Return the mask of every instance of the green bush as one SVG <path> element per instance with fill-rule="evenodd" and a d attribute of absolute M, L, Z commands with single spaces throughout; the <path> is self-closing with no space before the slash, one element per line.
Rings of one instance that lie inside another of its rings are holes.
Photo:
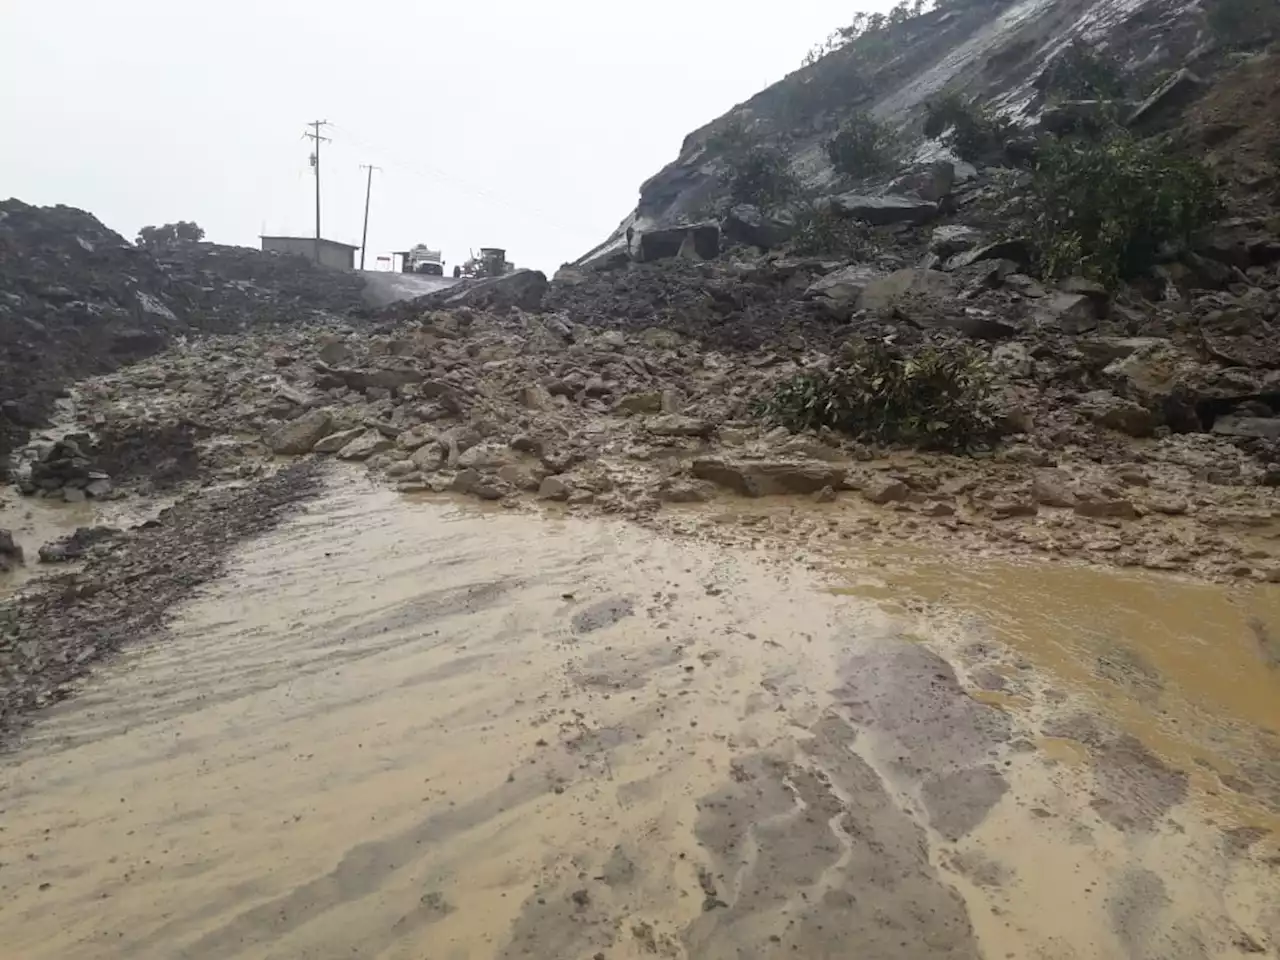
<path fill-rule="evenodd" d="M 1018 131 L 1015 125 L 980 106 L 953 93 L 926 104 L 924 132 L 928 137 L 939 138 L 963 160 L 976 161 L 1001 155 L 1005 142 Z"/>
<path fill-rule="evenodd" d="M 850 341 L 844 350 L 841 364 L 831 369 L 807 371 L 780 383 L 757 403 L 757 414 L 795 430 L 827 427 L 873 442 L 902 443 L 933 449 L 961 450 L 991 442 L 997 435 L 994 398 L 994 379 L 987 359 L 975 349 L 960 345 L 926 346 L 910 352 L 879 341 Z"/>
<path fill-rule="evenodd" d="M 1038 155 L 1030 199 L 1032 229 L 1043 274 L 1053 277 L 1079 273 L 1110 285 L 1142 274 L 1152 267 L 1160 255 L 1185 246 L 1196 231 L 1210 223 L 1219 209 L 1216 186 L 1211 174 L 1197 159 L 1176 153 L 1164 140 L 1139 140 L 1128 133 L 1116 131 L 1102 142 L 1066 139 L 1044 143 Z"/>
<path fill-rule="evenodd" d="M 160 249 L 184 242 L 197 242 L 203 240 L 206 232 L 194 222 L 180 221 L 159 226 L 142 226 L 135 241 L 138 246 L 154 249 Z"/>
<path fill-rule="evenodd" d="M 791 171 L 785 155 L 775 150 L 759 147 L 747 151 L 740 157 L 733 160 L 725 176 L 730 195 L 734 203 L 751 204 L 763 210 L 774 208 L 798 197 L 801 192 L 800 182 Z"/>
<path fill-rule="evenodd" d="M 1063 100 L 1108 100 L 1125 96 L 1125 85 L 1119 64 L 1112 58 L 1105 56 L 1089 45 L 1077 40 L 1070 44 L 1049 66 L 1046 72 L 1044 89 L 1049 98 Z"/>
<path fill-rule="evenodd" d="M 897 149 L 896 137 L 890 129 L 867 114 L 860 112 L 847 119 L 826 145 L 826 150 L 831 163 L 839 173 L 854 176 L 867 176 L 884 171 L 892 167 Z"/>
<path fill-rule="evenodd" d="M 1229 46 L 1248 46 L 1266 41 L 1269 33 L 1280 30 L 1280 11 L 1275 0 L 1213 0 L 1207 11 L 1207 22 L 1211 31 L 1219 41 Z"/>
<path fill-rule="evenodd" d="M 802 256 L 820 256 L 827 255 L 849 260 L 867 259 L 874 250 L 869 229 L 865 223 L 840 216 L 832 207 L 805 206 L 796 214 L 796 228 L 789 245 L 792 253 Z"/>

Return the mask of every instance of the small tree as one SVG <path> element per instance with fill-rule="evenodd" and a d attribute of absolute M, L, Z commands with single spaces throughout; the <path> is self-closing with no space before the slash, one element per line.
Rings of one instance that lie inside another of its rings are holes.
<path fill-rule="evenodd" d="M 799 180 L 791 171 L 784 155 L 774 149 L 758 147 L 749 150 L 739 158 L 733 161 L 725 176 L 731 198 L 736 203 L 753 205 L 763 210 L 774 208 L 798 197 L 802 192 Z"/>
<path fill-rule="evenodd" d="M 180 221 L 159 226 L 145 226 L 140 229 L 136 241 L 137 245 L 152 249 L 157 249 L 185 242 L 197 242 L 203 240 L 206 232 L 194 222 Z"/>
<path fill-rule="evenodd" d="M 1125 83 L 1118 63 L 1089 45 L 1077 40 L 1068 45 L 1050 64 L 1044 76 L 1044 90 L 1052 98 L 1064 100 L 1116 99 L 1125 95 Z"/>
<path fill-rule="evenodd" d="M 838 172 L 852 176 L 866 176 L 883 171 L 892 165 L 897 146 L 896 139 L 891 130 L 865 113 L 860 112 L 845 121 L 832 139 L 827 142 L 826 149 L 829 159 Z"/>
<path fill-rule="evenodd" d="M 1016 132 L 1016 125 L 983 108 L 973 101 L 968 101 L 953 93 L 926 103 L 925 136 L 941 139 L 943 143 L 952 148 L 962 160 L 978 161 L 1001 153 L 1006 140 Z"/>
<path fill-rule="evenodd" d="M 1044 145 L 1038 156 L 1031 196 L 1034 235 L 1042 271 L 1051 277 L 1080 272 L 1107 284 L 1140 275 L 1152 267 L 1161 253 L 1186 246 L 1195 232 L 1210 223 L 1220 208 L 1216 185 L 1210 172 L 1199 160 L 1176 152 L 1163 140 L 1141 140 L 1117 130 L 1102 142 L 1066 138 Z"/>

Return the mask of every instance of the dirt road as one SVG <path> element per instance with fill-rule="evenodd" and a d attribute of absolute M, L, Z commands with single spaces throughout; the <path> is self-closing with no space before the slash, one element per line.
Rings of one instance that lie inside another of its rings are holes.
<path fill-rule="evenodd" d="M 45 713 L 1 772 L 0 936 L 4 957 L 40 958 L 712 958 L 1224 958 L 1275 951 L 1280 943 L 1280 677 L 1265 657 L 1280 611 L 1273 587 L 1238 589 L 1054 567 L 941 568 L 919 557 L 857 553 L 819 561 L 766 548 L 727 550 L 604 521 L 541 519 L 468 504 L 401 497 L 340 471 L 305 514 L 240 549 L 228 575 L 182 606 L 169 635 L 144 639 L 101 669 L 78 696 Z"/>

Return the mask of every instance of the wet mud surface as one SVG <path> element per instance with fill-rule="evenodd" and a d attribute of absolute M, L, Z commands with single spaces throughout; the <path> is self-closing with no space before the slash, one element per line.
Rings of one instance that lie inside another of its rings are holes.
<path fill-rule="evenodd" d="M 1272 586 L 1241 589 L 1067 568 L 939 565 L 904 555 L 807 558 L 672 538 L 616 522 L 551 518 L 395 494 L 340 471 L 293 518 L 233 549 L 222 575 L 171 607 L 168 626 L 139 634 L 65 701 L 42 712 L 0 768 L 0 943 L 19 958 L 312 958 L 1227 957 L 1274 952 L 1280 940 L 1279 678 L 1264 655 L 1280 614 Z"/>

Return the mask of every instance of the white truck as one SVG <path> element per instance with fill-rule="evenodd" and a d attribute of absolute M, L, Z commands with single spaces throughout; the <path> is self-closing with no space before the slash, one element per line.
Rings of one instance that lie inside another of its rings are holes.
<path fill-rule="evenodd" d="M 433 250 L 422 244 L 418 244 L 412 248 L 404 255 L 402 271 L 406 273 L 414 273 L 435 276 L 444 276 L 444 263 L 441 250 Z"/>

